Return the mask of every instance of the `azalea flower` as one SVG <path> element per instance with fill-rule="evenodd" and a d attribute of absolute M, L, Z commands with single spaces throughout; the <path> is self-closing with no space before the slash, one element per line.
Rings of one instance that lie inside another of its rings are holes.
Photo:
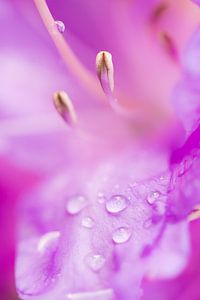
<path fill-rule="evenodd" d="M 17 211 L 19 224 L 16 266 L 16 285 L 20 299 L 157 299 L 173 299 L 173 295 L 180 292 L 177 286 L 189 277 L 181 275 L 188 265 L 193 248 L 190 239 L 188 220 L 198 213 L 198 209 L 190 213 L 199 200 L 198 174 L 198 78 L 198 32 L 188 41 L 198 23 L 199 11 L 195 5 L 186 1 L 167 1 L 163 4 L 158 1 L 78 1 L 60 2 L 37 0 L 33 2 L 20 0 L 5 4 L 6 9 L 16 21 L 16 41 L 20 37 L 28 48 L 28 52 L 18 43 L 13 53 L 2 52 L 1 60 L 6 73 L 16 68 L 17 74 L 13 79 L 17 91 L 15 99 L 11 101 L 11 93 L 3 89 L 2 116 L 1 129 L 5 146 L 2 150 L 2 157 L 9 158 L 17 168 L 22 168 L 29 180 L 33 174 L 37 178 L 38 186 L 25 191 L 22 187 L 23 196 L 18 204 Z M 36 7 L 67 67 L 65 70 L 48 37 L 36 11 Z M 183 295 L 182 299 L 198 299 L 199 294 L 192 290 L 192 294 Z M 173 284 L 173 289 L 168 288 L 169 279 Z M 49 101 L 53 96 L 55 109 Z M 19 77 L 19 73 L 24 78 L 23 85 Z M 10 19 L 6 12 L 6 23 Z M 163 281 L 167 287 L 163 292 Z M 36 182 L 30 180 L 31 187 Z M 181 76 L 181 82 L 175 85 Z M 63 119 L 56 114 L 56 109 Z M 95 57 L 97 77 L 95 74 Z"/>

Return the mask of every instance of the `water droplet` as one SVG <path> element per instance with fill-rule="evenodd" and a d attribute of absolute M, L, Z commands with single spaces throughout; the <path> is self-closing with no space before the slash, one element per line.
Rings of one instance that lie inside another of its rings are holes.
<path fill-rule="evenodd" d="M 160 197 L 160 192 L 158 191 L 154 191 L 150 193 L 147 198 L 147 202 L 151 205 Z"/>
<path fill-rule="evenodd" d="M 115 231 L 114 232 L 112 237 L 113 241 L 117 244 L 119 244 L 127 242 L 130 238 L 132 234 L 129 228 L 127 227 L 121 227 L 119 228 Z"/>
<path fill-rule="evenodd" d="M 65 25 L 62 21 L 58 20 L 57 21 L 56 19 L 55 24 L 57 28 L 60 33 L 64 33 L 65 29 Z"/>
<path fill-rule="evenodd" d="M 122 211 L 127 208 L 128 204 L 129 206 L 129 202 L 128 200 L 125 196 L 121 195 L 116 195 L 112 196 L 108 201 L 107 199 L 106 206 L 106 210 L 110 213 L 118 213 Z"/>
<path fill-rule="evenodd" d="M 66 209 L 68 213 L 73 214 L 71 215 L 77 214 L 87 205 L 87 201 L 85 197 L 80 195 L 75 195 L 77 196 L 73 196 L 69 198 L 67 203 L 66 205 Z"/>
<path fill-rule="evenodd" d="M 60 232 L 58 231 L 51 231 L 53 232 L 49 232 L 43 235 L 40 239 L 37 246 L 37 250 L 42 253 L 46 251 L 49 248 L 57 244 L 57 242 L 60 236 Z"/>
<path fill-rule="evenodd" d="M 92 271 L 97 272 L 101 270 L 105 263 L 105 257 L 100 254 L 91 254 L 87 255 L 85 260 L 86 262 L 86 263 Z"/>
<path fill-rule="evenodd" d="M 90 228 L 89 229 L 94 227 L 95 222 L 94 221 L 91 217 L 84 217 L 82 220 L 82 226 L 86 228 Z"/>
<path fill-rule="evenodd" d="M 98 202 L 101 204 L 105 202 L 106 198 L 104 194 L 105 193 L 99 192 L 98 195 Z"/>

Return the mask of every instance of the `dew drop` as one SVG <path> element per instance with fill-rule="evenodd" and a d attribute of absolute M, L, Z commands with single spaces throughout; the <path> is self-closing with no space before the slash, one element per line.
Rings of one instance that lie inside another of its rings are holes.
<path fill-rule="evenodd" d="M 113 196 L 109 199 L 107 200 L 106 205 L 106 210 L 110 213 L 118 213 L 122 211 L 127 208 L 128 204 L 129 206 L 129 202 L 128 200 L 125 196 L 121 195 L 115 195 Z"/>
<path fill-rule="evenodd" d="M 71 215 L 77 214 L 87 205 L 87 201 L 85 197 L 80 195 L 75 195 L 77 196 L 73 196 L 69 198 L 67 203 L 66 205 L 66 209 L 68 213 L 73 214 Z"/>
<path fill-rule="evenodd" d="M 129 228 L 127 227 L 121 227 L 119 228 L 115 231 L 114 232 L 112 237 L 113 241 L 117 244 L 121 244 L 127 242 L 130 238 L 132 233 L 131 232 Z"/>
<path fill-rule="evenodd" d="M 61 33 L 64 33 L 65 29 L 65 25 L 62 21 L 58 20 L 56 20 L 55 23 L 56 26 L 58 31 Z"/>
<path fill-rule="evenodd" d="M 106 198 L 104 194 L 105 193 L 99 192 L 98 195 L 98 201 L 101 205 L 102 204 L 105 202 Z"/>
<path fill-rule="evenodd" d="M 86 256 L 85 261 L 88 266 L 92 271 L 97 272 L 101 270 L 105 263 L 105 257 L 100 254 L 90 254 Z"/>
<path fill-rule="evenodd" d="M 83 227 L 88 228 L 88 229 L 93 228 L 95 223 L 93 219 L 90 217 L 85 217 L 82 219 L 82 223 L 81 223 Z"/>
<path fill-rule="evenodd" d="M 158 191 L 154 191 L 150 193 L 147 197 L 147 201 L 151 206 L 160 196 L 160 192 Z"/>
<path fill-rule="evenodd" d="M 49 232 L 43 235 L 40 239 L 37 246 L 37 250 L 41 253 L 45 252 L 45 251 L 51 247 L 56 245 L 58 240 L 60 236 L 60 232 L 58 231 L 52 231 L 50 232 Z"/>

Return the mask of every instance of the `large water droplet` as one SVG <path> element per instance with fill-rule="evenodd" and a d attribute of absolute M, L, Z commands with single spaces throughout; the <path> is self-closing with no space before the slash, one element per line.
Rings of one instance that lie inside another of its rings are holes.
<path fill-rule="evenodd" d="M 49 232 L 43 235 L 40 239 L 37 246 L 37 250 L 42 253 L 44 252 L 51 247 L 57 244 L 57 242 L 60 236 L 60 232 L 58 231 L 53 231 Z"/>
<path fill-rule="evenodd" d="M 101 270 L 105 263 L 105 259 L 104 256 L 103 256 L 99 254 L 91 254 L 87 255 L 85 259 L 86 263 L 92 271 L 97 272 Z"/>
<path fill-rule="evenodd" d="M 88 228 L 89 228 L 89 229 L 94 227 L 95 222 L 94 221 L 91 217 L 85 217 L 82 219 L 82 223 L 81 223 L 83 227 Z"/>
<path fill-rule="evenodd" d="M 73 214 L 71 215 L 77 214 L 87 205 L 87 201 L 85 197 L 80 195 L 75 195 L 77 196 L 73 196 L 69 198 L 67 203 L 66 205 L 66 209 L 68 213 Z"/>
<path fill-rule="evenodd" d="M 129 202 L 128 200 L 125 196 L 121 195 L 115 195 L 113 196 L 109 199 L 106 201 L 106 208 L 109 213 L 118 213 L 122 211 L 127 208 L 128 204 L 129 206 Z"/>
<path fill-rule="evenodd" d="M 61 33 L 64 33 L 65 29 L 65 25 L 62 21 L 58 20 L 56 20 L 55 23 L 56 26 L 58 31 Z"/>
<path fill-rule="evenodd" d="M 127 242 L 130 238 L 132 233 L 131 232 L 129 228 L 127 227 L 121 227 L 119 228 L 115 231 L 114 232 L 112 238 L 115 243 L 119 244 Z"/>
<path fill-rule="evenodd" d="M 152 193 L 151 191 L 147 197 L 147 201 L 151 206 L 157 199 L 158 201 L 158 199 L 160 196 L 160 192 L 158 191 L 153 191 Z"/>

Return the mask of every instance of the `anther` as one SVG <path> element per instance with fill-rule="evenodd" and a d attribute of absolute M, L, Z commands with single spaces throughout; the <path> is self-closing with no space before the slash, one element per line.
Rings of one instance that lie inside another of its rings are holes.
<path fill-rule="evenodd" d="M 100 81 L 102 88 L 106 95 L 110 95 L 113 93 L 114 87 L 114 70 L 112 60 L 112 56 L 109 52 L 105 51 L 102 51 L 98 53 L 96 57 L 96 67 L 97 75 Z"/>
<path fill-rule="evenodd" d="M 54 105 L 57 111 L 65 121 L 67 123 L 71 126 L 75 124 L 77 121 L 77 117 L 72 102 L 67 94 L 64 91 L 54 92 L 53 99 Z"/>

